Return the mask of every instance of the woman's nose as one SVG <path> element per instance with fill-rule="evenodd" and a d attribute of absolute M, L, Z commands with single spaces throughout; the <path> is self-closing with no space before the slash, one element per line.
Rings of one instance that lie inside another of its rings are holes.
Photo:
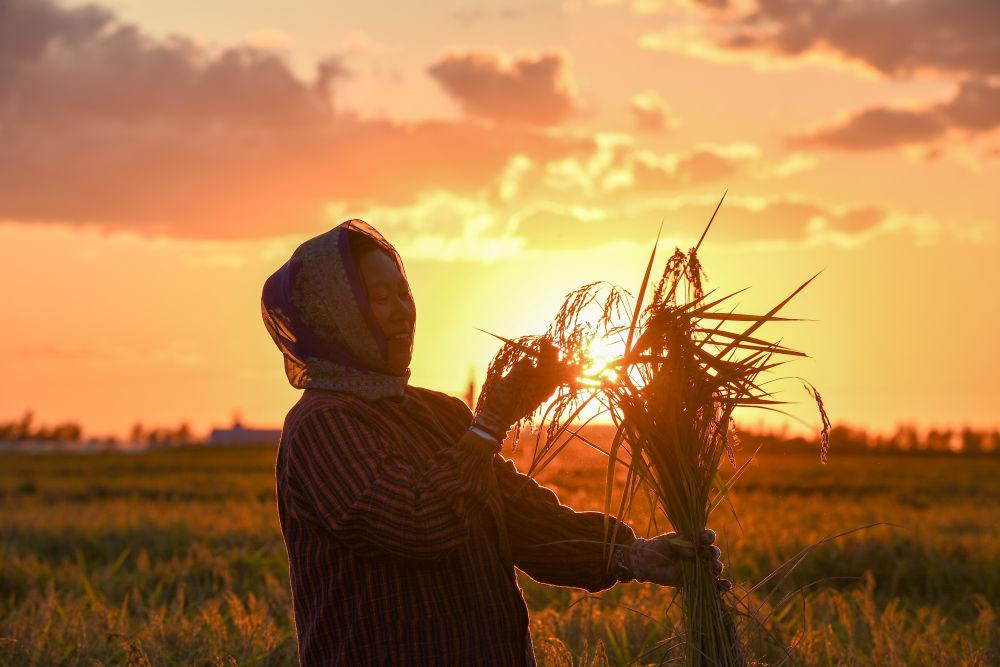
<path fill-rule="evenodd" d="M 391 319 L 399 320 L 403 319 L 408 320 L 413 320 L 415 313 L 415 307 L 410 297 L 396 297 L 393 301 L 393 307 L 391 315 Z"/>

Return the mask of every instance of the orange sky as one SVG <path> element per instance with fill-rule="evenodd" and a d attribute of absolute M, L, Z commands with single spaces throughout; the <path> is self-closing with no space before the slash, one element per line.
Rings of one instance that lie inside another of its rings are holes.
<path fill-rule="evenodd" d="M 827 270 L 791 307 L 791 313 L 817 319 L 770 332 L 813 354 L 792 371 L 816 381 L 835 420 L 887 429 L 896 423 L 996 425 L 1000 391 L 997 217 L 1000 209 L 1000 44 L 1000 5 L 962 0 L 832 3 L 822 11 L 803 1 L 794 17 L 772 2 L 577 1 L 525 3 L 245 3 L 121 0 L 95 5 L 16 0 L 0 23 L 0 215 L 0 277 L 6 286 L 6 325 L 0 333 L 0 420 L 33 408 L 43 423 L 76 418 L 91 432 L 123 432 L 135 421 L 167 426 L 185 418 L 202 430 L 241 410 L 248 422 L 278 424 L 296 397 L 259 317 L 260 285 L 302 240 L 353 216 L 366 219 L 397 245 L 406 262 L 419 309 L 413 383 L 459 394 L 472 369 L 479 377 L 496 346 L 475 327 L 512 335 L 541 331 L 568 289 L 599 278 L 636 287 L 656 228 L 665 220 L 664 246 L 691 244 L 724 189 L 730 191 L 702 256 L 712 285 L 728 291 L 752 285 L 743 306 L 765 309 L 818 269 Z M 803 402 L 799 415 L 816 420 L 803 392 L 790 382 L 787 397 Z"/>

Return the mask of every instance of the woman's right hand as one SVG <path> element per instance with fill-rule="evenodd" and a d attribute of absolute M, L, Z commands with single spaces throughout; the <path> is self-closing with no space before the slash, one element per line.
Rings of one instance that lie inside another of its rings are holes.
<path fill-rule="evenodd" d="M 519 360 L 506 375 L 499 380 L 486 399 L 477 406 L 474 425 L 487 431 L 501 441 L 512 425 L 535 411 L 567 378 L 567 368 L 559 361 L 557 348 L 543 340 L 537 362 L 526 356 Z"/>

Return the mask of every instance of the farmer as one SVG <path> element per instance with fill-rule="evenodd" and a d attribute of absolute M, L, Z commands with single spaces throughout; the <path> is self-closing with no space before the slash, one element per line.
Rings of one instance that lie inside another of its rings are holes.
<path fill-rule="evenodd" d="M 617 525 L 616 551 L 611 567 L 603 550 L 604 518 L 600 512 L 577 512 L 559 503 L 555 494 L 517 471 L 511 462 L 498 455 L 507 428 L 541 404 L 556 389 L 562 368 L 555 359 L 521 363 L 505 376 L 474 416 L 462 401 L 441 393 L 408 385 L 416 311 L 399 254 L 378 232 L 360 220 L 352 220 L 303 243 L 263 287 L 262 310 L 267 329 L 284 356 L 284 368 L 291 386 L 306 390 L 285 418 L 276 464 L 278 514 L 288 556 L 300 665 L 388 664 L 534 665 L 526 607 L 513 570 L 517 567 L 539 582 L 598 591 L 632 579 L 670 586 L 678 585 L 677 559 L 691 557 L 664 536 L 640 539 L 623 523 Z M 702 551 L 720 574 L 722 567 L 712 531 L 705 531 Z"/>

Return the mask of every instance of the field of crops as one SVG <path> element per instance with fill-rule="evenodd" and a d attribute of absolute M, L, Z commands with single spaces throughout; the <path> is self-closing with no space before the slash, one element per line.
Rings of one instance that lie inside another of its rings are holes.
<path fill-rule="evenodd" d="M 285 557 L 274 508 L 272 448 L 188 449 L 132 454 L 0 454 L 0 664 L 281 665 L 295 662 Z M 1000 608 L 1000 458 L 890 455 L 833 456 L 825 467 L 813 452 L 764 452 L 743 479 L 732 501 L 740 525 L 727 507 L 714 520 L 732 577 L 743 588 L 755 583 L 805 547 L 836 533 L 876 522 L 892 522 L 819 545 L 768 599 L 755 598 L 772 629 L 791 652 L 766 655 L 770 663 L 833 665 L 987 665 L 1000 663 L 997 613 Z M 656 663 L 654 645 L 669 632 L 663 618 L 670 590 L 633 582 L 592 597 L 580 590 L 544 586 L 520 577 L 532 615 L 532 632 L 540 665 Z M 565 503 L 579 509 L 601 509 L 604 472 L 598 459 L 582 457 L 541 475 Z"/>

